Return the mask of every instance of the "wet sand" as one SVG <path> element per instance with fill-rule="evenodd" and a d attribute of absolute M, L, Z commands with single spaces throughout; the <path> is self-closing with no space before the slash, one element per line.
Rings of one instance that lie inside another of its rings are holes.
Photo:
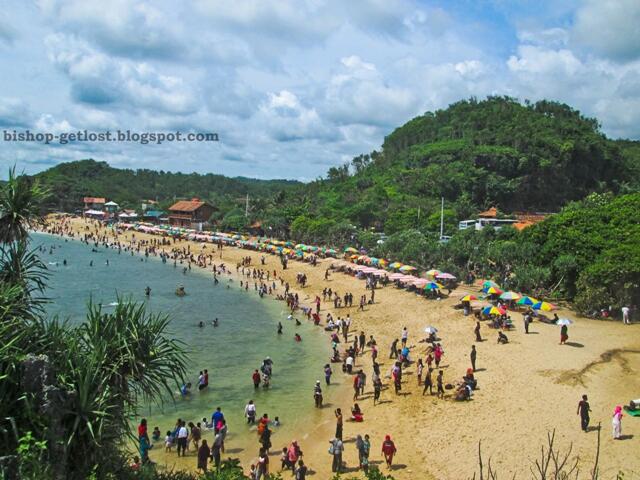
<path fill-rule="evenodd" d="M 574 319 L 567 345 L 559 345 L 559 327 L 538 322 L 532 322 L 529 336 L 523 333 L 521 314 L 512 314 L 516 329 L 507 333 L 511 343 L 502 346 L 496 343 L 497 332 L 482 323 L 483 343 L 474 343 L 475 321 L 452 308 L 464 294 L 475 292 L 476 288 L 460 287 L 447 299 L 439 301 L 425 299 L 391 286 L 376 290 L 376 303 L 359 312 L 357 307 L 333 309 L 333 304 L 323 303 L 320 308 L 323 321 L 327 312 L 344 317 L 348 312 L 352 319 L 351 336 L 361 330 L 377 339 L 384 384 L 389 386 L 389 346 L 394 338 L 399 338 L 404 325 L 408 327 L 413 360 L 424 356 L 423 329 L 428 325 L 437 326 L 445 354 L 441 365 L 446 383 L 459 380 L 470 365 L 469 356 L 471 345 L 476 344 L 479 388 L 470 402 L 454 402 L 449 395 L 443 400 L 423 394 L 415 377 L 415 364 L 404 371 L 401 395 L 395 396 L 392 386 L 382 391 L 382 404 L 373 407 L 370 381 L 372 372 L 369 350 L 356 361 L 364 368 L 368 382 L 364 398 L 358 402 L 364 411 L 365 423 L 344 422 L 345 460 L 349 471 L 355 474 L 357 454 L 354 444 L 355 435 L 369 433 L 372 445 L 370 463 L 382 466 L 381 444 L 385 434 L 391 435 L 398 449 L 392 475 L 398 479 L 469 479 L 477 469 L 478 442 L 481 441 L 485 468 L 489 458 L 501 477 L 531 478 L 531 470 L 549 431 L 556 430 L 556 446 L 564 450 L 572 445 L 574 455 L 579 456 L 581 472 L 590 471 L 596 449 L 597 431 L 582 432 L 576 408 L 582 394 L 589 394 L 592 427 L 602 424 L 599 467 L 603 479 L 614 478 L 620 469 L 627 474 L 625 478 L 640 478 L 640 459 L 637 454 L 640 437 L 640 419 L 624 415 L 622 425 L 624 440 L 613 441 L 611 431 L 611 417 L 614 407 L 640 397 L 640 324 L 626 326 L 619 322 L 584 319 L 567 310 L 558 310 L 559 316 Z M 314 478 L 330 478 L 331 456 L 326 452 L 335 427 L 334 408 L 341 407 L 346 418 L 352 403 L 351 377 L 341 373 L 339 366 L 333 370 L 335 382 L 341 384 L 339 393 L 334 393 L 335 403 L 324 408 L 320 420 L 296 436 L 305 454 L 305 461 L 315 473 Z M 366 293 L 364 282 L 342 273 L 332 273 L 328 281 L 324 281 L 324 271 L 331 262 L 328 258 L 315 266 L 291 260 L 283 276 L 300 295 L 301 305 L 307 305 L 328 286 L 341 294 L 353 292 L 355 305 L 360 295 Z M 170 467 L 196 469 L 195 452 L 183 459 L 161 448 L 151 453 L 151 458 Z M 225 246 L 222 259 L 232 270 L 242 257 L 251 256 L 258 269 L 262 253 Z M 245 468 L 257 457 L 258 442 L 254 453 L 247 451 L 235 452 L 231 435 L 227 443 L 227 455 L 240 458 Z M 274 435 L 271 468 L 279 469 L 279 450 L 291 440 Z M 303 271 L 309 279 L 306 288 L 296 287 L 295 275 Z M 266 254 L 268 268 L 281 270 L 277 257 Z M 76 232 L 84 231 L 83 220 L 74 220 Z M 200 243 L 192 242 L 192 251 L 200 251 Z M 135 231 L 136 239 L 147 238 L 145 234 Z M 313 402 L 311 394 L 300 402 Z M 128 231 L 121 240 L 132 238 Z"/>

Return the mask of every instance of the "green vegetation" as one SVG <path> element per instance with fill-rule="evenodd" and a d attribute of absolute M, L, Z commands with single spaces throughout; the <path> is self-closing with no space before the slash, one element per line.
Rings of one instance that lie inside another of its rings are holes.
<path fill-rule="evenodd" d="M 472 269 L 522 291 L 574 301 L 582 311 L 589 312 L 611 305 L 637 304 L 638 224 L 637 192 L 640 188 L 640 142 L 608 139 L 600 132 L 597 120 L 586 118 L 567 105 L 546 101 L 522 104 L 508 97 L 491 97 L 482 101 L 466 100 L 412 119 L 386 137 L 381 151 L 357 156 L 350 163 L 330 169 L 326 177 L 309 183 L 228 179 L 223 176 L 120 170 L 90 160 L 60 165 L 36 177 L 54 193 L 49 206 L 60 205 L 70 210 L 78 208 L 82 195 L 104 195 L 126 206 L 137 206 L 142 198 L 160 198 L 164 208 L 176 197 L 200 196 L 213 202 L 219 209 L 212 218 L 222 230 L 245 231 L 254 221 L 260 221 L 266 235 L 314 244 L 363 246 L 374 254 L 423 267 L 435 267 L 462 274 Z M 517 211 L 563 212 L 520 234 L 512 230 L 475 232 L 458 232 L 456 223 L 494 205 L 507 215 Z M 439 243 L 441 197 L 445 198 L 444 233 L 454 237 L 446 246 Z M 250 217 L 246 217 L 241 198 L 250 193 Z M 377 243 L 382 233 L 389 237 L 383 245 Z"/>
<path fill-rule="evenodd" d="M 27 227 L 41 222 L 36 212 L 45 193 L 37 183 L 12 173 L 0 190 L 0 451 L 3 478 L 18 475 L 23 479 L 68 478 L 72 479 L 99 478 L 124 470 L 124 444 L 131 438 L 130 421 L 141 399 L 158 401 L 165 393 L 171 393 L 184 374 L 186 361 L 183 345 L 165 336 L 167 317 L 147 314 L 143 306 L 123 301 L 110 313 L 104 313 L 99 306 L 89 305 L 86 322 L 76 328 L 44 316 L 43 307 L 47 276 L 46 271 L 36 252 L 29 249 Z"/>
<path fill-rule="evenodd" d="M 116 202 L 123 208 L 140 209 L 142 201 L 150 199 L 159 201 L 160 207 L 165 209 L 173 203 L 175 198 L 190 198 L 197 197 L 210 202 L 221 210 L 223 214 L 241 206 L 244 215 L 244 201 L 247 194 L 256 199 L 251 207 L 258 208 L 262 207 L 258 199 L 275 196 L 282 190 L 298 184 L 298 182 L 287 180 L 260 180 L 240 177 L 234 178 L 211 174 L 201 175 L 195 173 L 187 174 L 142 169 L 134 170 L 112 168 L 105 162 L 98 162 L 90 159 L 60 164 L 34 176 L 52 192 L 44 207 L 58 210 L 73 211 L 83 206 L 82 202 L 83 196 L 105 197 Z"/>
<path fill-rule="evenodd" d="M 575 306 L 583 312 L 591 314 L 609 306 L 615 309 L 640 303 L 640 192 L 620 196 L 593 194 L 582 201 L 571 203 L 559 213 L 538 224 L 519 232 L 510 227 L 496 231 L 488 227 L 479 232 L 468 230 L 457 233 L 448 243 L 439 243 L 435 237 L 416 230 L 408 230 L 391 235 L 383 244 L 377 245 L 370 236 L 364 236 L 363 244 L 377 257 L 384 257 L 426 268 L 436 267 L 453 273 L 462 278 L 469 271 L 474 271 L 481 276 L 498 280 L 503 287 L 549 298 L 575 301 Z"/>

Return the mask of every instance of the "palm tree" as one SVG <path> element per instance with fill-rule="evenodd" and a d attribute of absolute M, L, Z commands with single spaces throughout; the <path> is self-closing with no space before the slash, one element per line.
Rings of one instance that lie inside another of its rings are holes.
<path fill-rule="evenodd" d="M 14 166 L 9 172 L 9 179 L 0 189 L 0 244 L 25 241 L 28 237 L 28 229 L 43 224 L 43 219 L 40 213 L 40 204 L 48 194 L 47 190 L 41 186 L 38 180 L 31 180 L 25 175 L 16 175 Z"/>

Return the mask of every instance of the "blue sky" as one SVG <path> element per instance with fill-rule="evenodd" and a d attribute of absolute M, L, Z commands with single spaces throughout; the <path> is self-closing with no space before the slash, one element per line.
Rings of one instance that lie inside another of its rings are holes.
<path fill-rule="evenodd" d="M 221 173 L 226 175 L 311 180 L 357 155 L 379 148 L 385 135 L 414 116 L 471 96 L 508 95 L 533 101 L 544 98 L 565 102 L 600 121 L 604 132 L 611 137 L 640 138 L 640 2 L 636 0 L 537 1 L 297 0 L 250 0 L 134 1 L 42 0 L 30 2 L 8 0 L 0 13 L 0 129 L 60 132 L 113 130 L 218 132 L 219 143 L 167 143 L 159 146 L 122 143 L 72 143 L 65 145 L 1 142 L 0 165 L 4 174 L 13 163 L 30 174 L 64 161 L 90 157 L 120 167 Z"/>

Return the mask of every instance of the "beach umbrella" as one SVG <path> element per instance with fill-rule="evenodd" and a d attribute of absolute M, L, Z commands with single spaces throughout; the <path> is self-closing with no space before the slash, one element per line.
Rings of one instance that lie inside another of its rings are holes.
<path fill-rule="evenodd" d="M 438 332 L 438 329 L 435 327 L 431 326 L 427 326 L 424 331 L 429 334 L 434 334 Z"/>
<path fill-rule="evenodd" d="M 399 271 L 404 272 L 414 271 L 417 270 L 416 267 L 411 266 L 407 265 L 404 265 L 399 268 Z"/>
<path fill-rule="evenodd" d="M 565 318 L 560 318 L 560 319 L 556 321 L 556 324 L 561 326 L 565 325 L 567 326 L 573 324 L 573 321 L 569 319 Z"/>
<path fill-rule="evenodd" d="M 537 310 L 550 311 L 555 309 L 556 307 L 552 304 L 547 302 L 541 301 L 539 301 L 532 306 L 533 309 Z"/>
<path fill-rule="evenodd" d="M 377 271 L 377 269 L 373 267 L 366 267 L 361 271 L 364 273 L 373 273 Z"/>
<path fill-rule="evenodd" d="M 378 262 L 379 265 L 383 267 L 387 265 L 388 265 L 388 261 L 385 259 L 379 259 Z"/>
<path fill-rule="evenodd" d="M 403 264 L 399 262 L 394 262 L 390 264 L 389 267 L 394 269 L 398 269 L 403 266 Z"/>
<path fill-rule="evenodd" d="M 427 284 L 428 282 L 429 284 L 429 280 L 422 278 L 418 278 L 414 281 L 414 285 L 418 286 L 422 286 Z"/>
<path fill-rule="evenodd" d="M 484 293 L 491 294 L 501 294 L 502 292 L 503 291 L 496 287 L 490 287 L 483 289 Z"/>
<path fill-rule="evenodd" d="M 428 271 L 427 270 L 426 275 L 433 277 L 434 277 L 440 274 L 441 273 L 439 270 L 435 269 L 432 269 Z"/>
<path fill-rule="evenodd" d="M 346 253 L 358 253 L 358 250 L 352 247 L 348 247 L 344 249 L 345 254 Z"/>
<path fill-rule="evenodd" d="M 494 287 L 499 289 L 500 288 L 498 284 L 496 282 L 489 280 L 485 280 L 482 285 L 483 289 L 488 288 Z"/>
<path fill-rule="evenodd" d="M 405 276 L 403 275 L 405 274 L 398 273 L 394 273 L 389 276 L 389 279 L 393 280 L 397 280 Z"/>
<path fill-rule="evenodd" d="M 516 304 L 531 306 L 539 302 L 538 300 L 532 297 L 526 296 L 524 296 L 518 300 Z"/>
<path fill-rule="evenodd" d="M 374 272 L 373 271 L 373 275 L 378 276 L 384 276 L 388 275 L 388 272 L 384 270 L 378 269 Z"/>
<path fill-rule="evenodd" d="M 469 302 L 475 300 L 479 300 L 477 299 L 479 298 L 474 295 L 469 294 L 469 295 L 464 296 L 461 300 L 462 301 L 467 301 Z"/>
<path fill-rule="evenodd" d="M 456 278 L 455 276 L 449 273 L 445 272 L 444 272 L 436 275 L 436 278 L 441 279 L 448 279 L 455 280 Z"/>
<path fill-rule="evenodd" d="M 411 283 L 418 279 L 417 278 L 417 277 L 410 275 L 404 275 L 398 279 L 404 283 Z"/>
<path fill-rule="evenodd" d="M 506 300 L 517 300 L 523 297 L 519 294 L 515 292 L 511 291 L 508 291 L 503 293 L 500 296 L 501 299 Z"/>
<path fill-rule="evenodd" d="M 427 290 L 433 290 L 445 288 L 440 284 L 436 282 L 429 282 L 425 285 L 424 289 Z"/>
<path fill-rule="evenodd" d="M 483 308 L 482 313 L 486 315 L 502 315 L 506 314 L 506 310 L 503 309 L 492 305 L 490 305 Z"/>

